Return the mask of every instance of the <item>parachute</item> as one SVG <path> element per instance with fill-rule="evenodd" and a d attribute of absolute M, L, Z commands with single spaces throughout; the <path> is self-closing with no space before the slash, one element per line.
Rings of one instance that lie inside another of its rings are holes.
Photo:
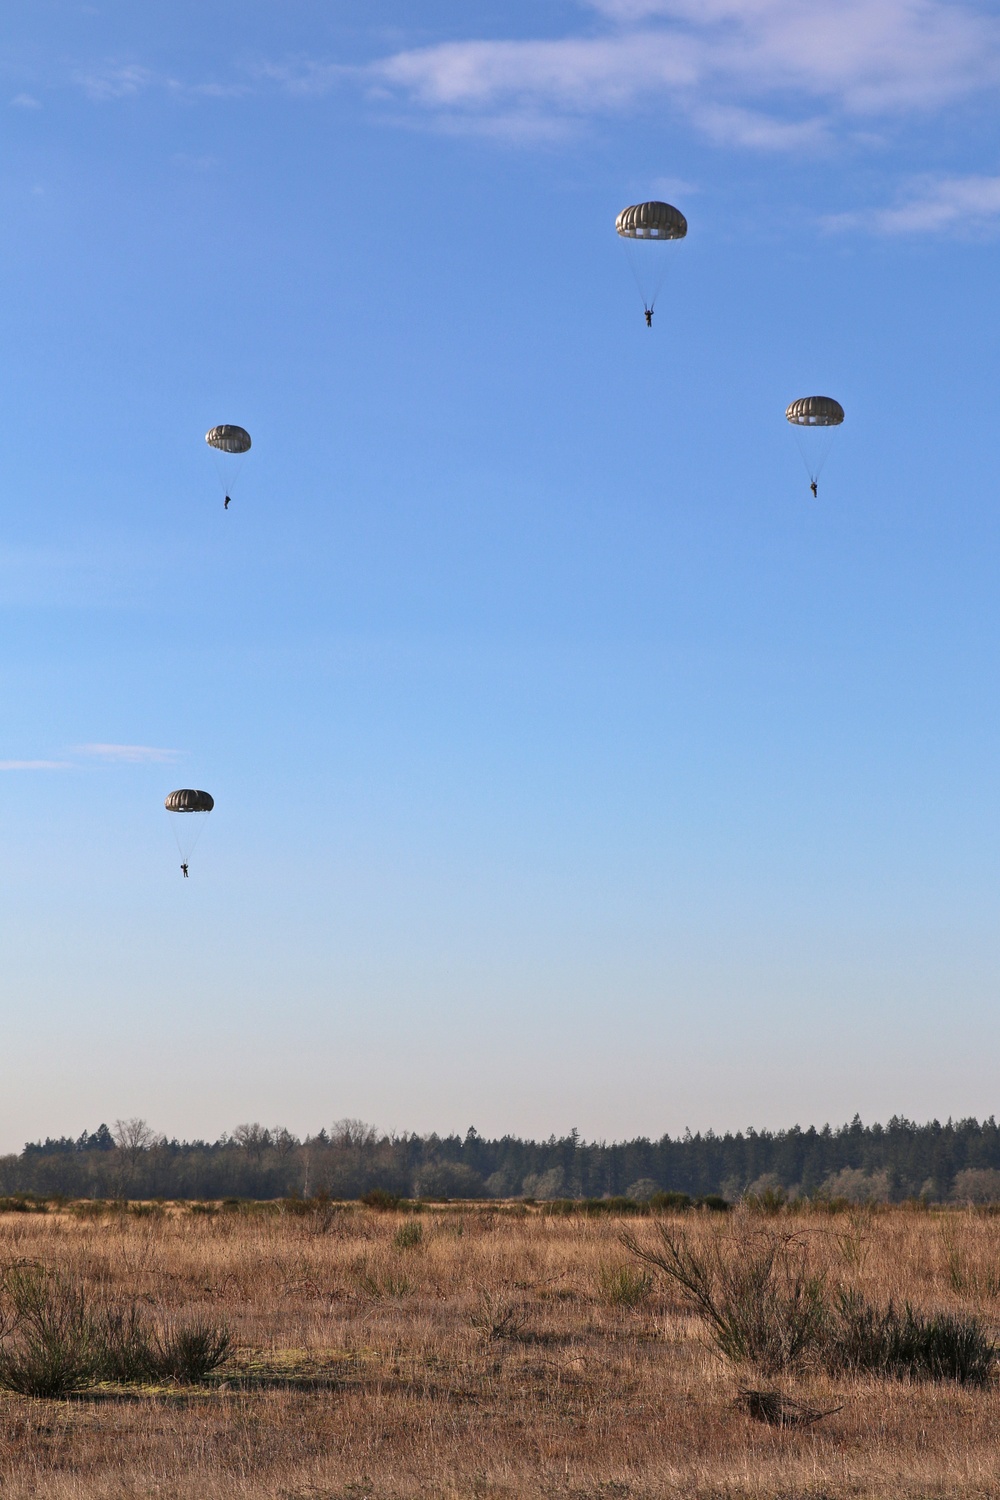
<path fill-rule="evenodd" d="M 792 424 L 798 426 L 834 427 L 842 424 L 845 417 L 844 409 L 835 399 L 822 396 L 798 398 L 786 408 L 786 419 Z"/>
<path fill-rule="evenodd" d="M 205 816 L 214 809 L 214 799 L 207 791 L 185 788 L 173 791 L 166 797 L 164 805 L 168 813 L 188 815 L 181 823 L 176 816 L 170 819 L 182 863 L 182 868 L 187 876 L 187 866 L 204 828 Z"/>
<path fill-rule="evenodd" d="M 180 789 L 169 794 L 165 801 L 165 807 L 168 812 L 179 813 L 207 813 L 212 811 L 214 807 L 214 798 L 208 793 L 204 791 L 191 789 Z"/>
<path fill-rule="evenodd" d="M 212 428 L 206 435 L 205 440 L 211 447 L 228 454 L 243 455 L 253 446 L 249 433 L 241 426 L 229 424 L 222 424 Z"/>
<path fill-rule="evenodd" d="M 798 446 L 808 473 L 813 496 L 817 495 L 819 477 L 829 455 L 833 431 L 843 423 L 845 416 L 843 407 L 834 398 L 823 396 L 812 396 L 793 400 L 786 409 L 785 418 L 795 429 Z"/>
<path fill-rule="evenodd" d="M 243 427 L 232 424 L 220 424 L 206 432 L 205 441 L 212 448 L 220 483 L 225 496 L 225 508 L 228 510 L 236 480 L 246 454 L 252 446 L 250 434 Z"/>
<path fill-rule="evenodd" d="M 650 201 L 625 207 L 616 218 L 616 230 L 626 249 L 633 274 L 642 300 L 647 326 L 651 327 L 655 302 L 668 268 L 668 261 L 659 246 L 661 242 L 683 239 L 687 233 L 687 222 L 683 214 L 672 205 L 659 201 Z"/>
<path fill-rule="evenodd" d="M 624 239 L 667 239 L 674 240 L 684 238 L 687 232 L 687 222 L 683 214 L 673 206 L 657 200 L 627 207 L 618 214 L 616 221 L 616 232 Z"/>

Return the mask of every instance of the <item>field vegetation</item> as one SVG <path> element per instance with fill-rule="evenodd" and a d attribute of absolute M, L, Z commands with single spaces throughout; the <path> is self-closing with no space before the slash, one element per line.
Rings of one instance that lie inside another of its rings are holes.
<path fill-rule="evenodd" d="M 765 1197 L 732 1210 L 506 1204 L 396 1205 L 384 1194 L 367 1205 L 323 1198 L 272 1203 L 9 1203 L 0 1214 L 0 1492 L 6 1500 L 28 1497 L 284 1497 L 289 1500 L 377 1497 L 717 1497 L 783 1500 L 1000 1495 L 1000 1391 L 993 1340 L 1000 1320 L 1000 1218 L 983 1209 L 790 1208 Z"/>

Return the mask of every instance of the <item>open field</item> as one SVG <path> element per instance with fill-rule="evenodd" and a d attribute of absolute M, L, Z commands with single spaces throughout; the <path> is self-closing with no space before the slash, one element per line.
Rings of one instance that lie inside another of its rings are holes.
<path fill-rule="evenodd" d="M 313 1212 L 197 1212 L 183 1205 L 138 1213 L 0 1214 L 0 1262 L 36 1262 L 82 1280 L 93 1298 L 137 1299 L 154 1319 L 227 1323 L 236 1352 L 200 1385 L 102 1386 L 56 1401 L 0 1393 L 0 1493 L 5 1497 L 303 1497 L 475 1496 L 712 1497 L 1000 1496 L 1000 1387 L 831 1376 L 809 1367 L 770 1378 L 728 1366 L 708 1349 L 705 1328 L 661 1277 L 648 1286 L 619 1238 L 623 1226 L 653 1245 L 658 1220 L 553 1215 L 513 1206 L 451 1205 L 415 1214 L 323 1205 Z M 719 1235 L 732 1250 L 743 1236 L 795 1230 L 813 1268 L 880 1304 L 908 1299 L 920 1309 L 981 1313 L 991 1331 L 1000 1323 L 1000 1219 L 979 1212 L 884 1209 L 874 1214 L 680 1215 L 662 1221 L 702 1247 Z M 736 1406 L 740 1384 L 767 1385 L 829 1414 L 808 1426 L 771 1427 Z"/>

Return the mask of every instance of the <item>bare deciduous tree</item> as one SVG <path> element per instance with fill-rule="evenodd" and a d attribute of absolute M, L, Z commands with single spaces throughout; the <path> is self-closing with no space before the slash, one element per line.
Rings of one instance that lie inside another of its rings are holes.
<path fill-rule="evenodd" d="M 275 1126 L 270 1130 L 271 1145 L 280 1157 L 287 1157 L 298 1148 L 300 1143 L 297 1137 L 282 1126 Z"/>
<path fill-rule="evenodd" d="M 233 1130 L 231 1138 L 246 1154 L 257 1168 L 261 1166 L 264 1153 L 272 1144 L 271 1132 L 258 1122 L 240 1124 Z"/>
<path fill-rule="evenodd" d="M 124 1197 L 135 1178 L 140 1161 L 146 1152 L 159 1142 L 159 1138 L 144 1119 L 130 1118 L 125 1120 L 117 1119 L 114 1123 L 112 1134 L 119 1156 L 116 1178 L 118 1195 Z"/>
<path fill-rule="evenodd" d="M 331 1143 L 342 1147 L 355 1148 L 364 1151 L 377 1143 L 379 1136 L 376 1128 L 359 1119 L 345 1118 L 335 1122 L 331 1129 Z"/>

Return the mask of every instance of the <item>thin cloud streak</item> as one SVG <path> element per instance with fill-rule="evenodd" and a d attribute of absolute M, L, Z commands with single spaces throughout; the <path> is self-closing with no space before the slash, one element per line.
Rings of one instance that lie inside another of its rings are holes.
<path fill-rule="evenodd" d="M 1000 228 L 1000 176 L 969 175 L 939 179 L 927 179 L 909 196 L 895 205 L 861 213 L 848 213 L 830 217 L 824 221 L 825 227 L 833 231 L 862 230 L 881 235 L 929 234 L 959 231 L 971 234 Z"/>
<path fill-rule="evenodd" d="M 128 64 L 110 64 L 105 67 L 74 74 L 74 81 L 92 102 L 101 104 L 135 98 L 156 88 L 175 97 L 225 99 L 241 98 L 252 91 L 246 83 L 209 81 L 198 83 L 188 83 L 170 75 L 159 73 L 143 65 L 132 63 Z"/>
<path fill-rule="evenodd" d="M 0 771 L 45 771 L 68 770 L 73 768 L 71 762 L 43 760 L 2 760 L 0 764 Z"/>
<path fill-rule="evenodd" d="M 179 754 L 176 750 L 138 745 L 129 745 L 106 743 L 97 743 L 76 746 L 76 753 L 94 757 L 108 762 L 132 764 L 167 763 L 175 761 Z"/>
<path fill-rule="evenodd" d="M 692 120 L 703 132 L 720 145 L 734 145 L 751 149 L 786 151 L 816 150 L 832 143 L 832 133 L 829 123 L 821 119 L 794 121 L 779 120 L 758 112 L 733 106 L 718 105 L 692 111 Z"/>
<path fill-rule="evenodd" d="M 152 86 L 158 81 L 155 74 L 148 68 L 137 64 L 110 65 L 100 70 L 76 74 L 76 81 L 90 99 L 96 102 L 105 102 L 134 97 Z"/>

